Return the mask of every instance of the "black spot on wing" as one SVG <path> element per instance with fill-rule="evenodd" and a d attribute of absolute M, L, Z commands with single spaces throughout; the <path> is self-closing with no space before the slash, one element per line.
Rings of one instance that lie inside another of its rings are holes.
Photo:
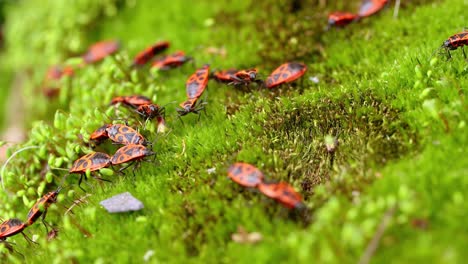
<path fill-rule="evenodd" d="M 115 137 L 116 134 L 118 134 L 118 127 L 119 126 L 113 125 L 111 126 L 106 129 L 108 133 L 109 137 Z"/>

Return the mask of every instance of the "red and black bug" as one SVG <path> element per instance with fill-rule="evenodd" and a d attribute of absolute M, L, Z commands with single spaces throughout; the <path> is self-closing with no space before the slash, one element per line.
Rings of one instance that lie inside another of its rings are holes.
<path fill-rule="evenodd" d="M 328 19 L 328 28 L 333 27 L 343 27 L 359 19 L 359 15 L 348 12 L 343 12 L 337 11 L 339 12 L 334 12 L 329 14 Z"/>
<path fill-rule="evenodd" d="M 13 236 L 19 233 L 21 233 L 25 239 L 29 242 L 34 242 L 23 233 L 23 231 L 27 226 L 26 224 L 19 219 L 13 218 L 7 220 L 0 224 L 0 241 L 4 241 L 9 237 Z"/>
<path fill-rule="evenodd" d="M 60 80 L 62 77 L 67 76 L 73 76 L 74 74 L 74 70 L 73 68 L 69 66 L 64 66 L 64 67 L 57 65 L 56 65 L 49 67 L 49 68 L 46 73 L 44 81 L 44 84 L 42 88 L 42 92 L 46 97 L 50 99 L 54 98 L 58 96 L 60 92 L 60 88 L 58 87 L 54 87 L 51 83 L 51 82 Z"/>
<path fill-rule="evenodd" d="M 133 108 L 137 108 L 142 105 L 152 104 L 152 102 L 150 98 L 140 95 L 133 95 L 129 96 L 119 96 L 115 97 L 112 99 L 110 104 L 113 105 L 118 104 L 116 103 L 121 103 L 125 105 L 129 106 Z"/>
<path fill-rule="evenodd" d="M 103 141 L 109 138 L 109 137 L 107 133 L 107 128 L 111 126 L 111 124 L 105 124 L 99 128 L 90 135 L 90 141 L 95 142 L 93 143 L 97 145 L 99 144 Z"/>
<path fill-rule="evenodd" d="M 118 171 L 122 171 L 130 166 L 135 162 L 138 162 L 144 159 L 144 158 L 155 154 L 155 152 L 153 152 L 145 146 L 136 144 L 131 144 L 124 146 L 117 150 L 110 160 L 112 165 L 117 165 L 125 163 L 131 163 Z"/>
<path fill-rule="evenodd" d="M 181 66 L 192 59 L 192 57 L 185 56 L 185 52 L 181 51 L 178 51 L 174 53 L 167 56 L 164 56 L 160 58 L 155 59 L 155 61 L 153 62 L 151 67 L 154 68 L 161 70 L 168 70 Z"/>
<path fill-rule="evenodd" d="M 134 129 L 126 125 L 118 124 L 113 124 L 106 128 L 106 129 L 109 139 L 111 139 L 114 143 L 127 145 L 130 144 L 135 144 L 148 145 L 149 143 L 145 138 Z"/>
<path fill-rule="evenodd" d="M 454 50 L 460 47 L 462 47 L 463 54 L 466 59 L 466 55 L 463 46 L 468 45 L 468 31 L 466 30 L 464 31 L 451 36 L 446 40 L 444 42 L 440 48 L 444 48 L 447 52 L 448 59 L 449 58 L 451 58 L 450 50 Z"/>
<path fill-rule="evenodd" d="M 93 63 L 97 62 L 114 53 L 117 52 L 120 46 L 118 41 L 112 40 L 106 40 L 108 41 L 104 41 L 98 42 L 92 45 L 88 48 L 88 50 L 82 57 L 85 63 Z"/>
<path fill-rule="evenodd" d="M 199 101 L 199 98 L 190 98 L 192 99 L 188 99 L 180 104 L 180 108 L 178 108 L 176 109 L 179 115 L 179 117 L 182 116 L 186 115 L 190 113 L 199 114 L 201 110 L 203 110 L 206 103 L 206 102 Z"/>
<path fill-rule="evenodd" d="M 267 78 L 265 84 L 267 88 L 272 88 L 282 84 L 292 82 L 304 75 L 307 69 L 307 67 L 305 64 L 297 62 L 288 62 L 290 63 L 285 63 L 281 65 L 270 74 Z"/>
<path fill-rule="evenodd" d="M 81 157 L 75 161 L 69 171 L 70 174 L 80 174 L 78 185 L 82 190 L 81 184 L 84 174 L 88 171 L 93 172 L 107 167 L 111 165 L 110 160 L 111 157 L 108 154 L 99 152 L 92 152 Z M 100 177 L 93 175 L 94 178 L 98 180 L 109 181 Z"/>
<path fill-rule="evenodd" d="M 260 183 L 258 186 L 259 191 L 263 193 L 266 196 L 275 200 L 279 202 L 288 208 L 293 209 L 291 208 L 301 209 L 306 206 L 303 204 L 301 195 L 296 192 L 290 184 L 283 182 L 278 183 Z"/>
<path fill-rule="evenodd" d="M 264 181 L 264 176 L 262 172 L 251 164 L 245 163 L 239 162 L 241 163 L 236 163 L 230 166 L 228 170 L 228 177 L 235 182 L 242 186 L 247 187 L 256 187 Z"/>
<path fill-rule="evenodd" d="M 43 95 L 49 99 L 51 99 L 57 97 L 60 93 L 60 88 L 56 87 L 44 86 L 42 89 L 42 91 Z"/>
<path fill-rule="evenodd" d="M 46 73 L 45 79 L 46 81 L 55 80 L 60 80 L 62 77 L 67 76 L 72 76 L 74 73 L 74 69 L 70 66 L 64 66 L 64 67 L 57 65 L 56 65 L 49 67 L 49 68 Z"/>
<path fill-rule="evenodd" d="M 236 82 L 239 82 L 239 84 L 248 84 L 251 82 L 255 81 L 258 73 L 256 69 L 254 68 L 252 69 L 236 71 L 235 76 L 237 78 L 234 83 L 236 86 Z"/>
<path fill-rule="evenodd" d="M 28 226 L 32 225 L 42 214 L 42 221 L 48 233 L 48 229 L 46 224 L 45 219 L 49 206 L 57 201 L 57 197 L 61 189 L 62 188 L 58 188 L 57 190 L 50 192 L 46 194 L 35 203 L 28 213 L 27 218 L 26 225 Z"/>
<path fill-rule="evenodd" d="M 142 116 L 145 120 L 150 120 L 156 117 L 163 117 L 165 114 L 165 108 L 163 107 L 161 107 L 155 104 L 143 104 L 145 105 L 140 105 L 136 110 L 136 112 Z"/>
<path fill-rule="evenodd" d="M 146 48 L 135 56 L 132 66 L 134 67 L 137 66 L 141 66 L 145 64 L 149 61 L 156 55 L 162 52 L 168 48 L 169 48 L 170 44 L 170 43 L 166 41 L 162 41 L 154 44 Z"/>
<path fill-rule="evenodd" d="M 205 89 L 207 85 L 209 78 L 209 74 L 210 66 L 207 64 L 202 67 L 196 70 L 196 72 L 190 76 L 186 82 L 186 91 L 188 99 L 198 98 L 201 96 Z"/>
<path fill-rule="evenodd" d="M 257 69 L 239 70 L 234 69 L 230 69 L 228 70 L 213 72 L 212 77 L 219 82 L 221 82 L 236 86 L 241 85 L 248 85 L 252 82 L 257 81 L 256 79 L 257 75 Z"/>
<path fill-rule="evenodd" d="M 388 0 L 363 0 L 358 13 L 359 17 L 368 17 L 373 15 L 377 13 L 383 9 L 386 5 L 388 2 Z"/>
<path fill-rule="evenodd" d="M 145 121 L 154 119 L 155 118 L 157 119 L 158 127 L 157 131 L 161 133 L 166 130 L 165 121 L 164 116 L 165 118 L 165 108 L 157 105 L 155 104 L 148 104 L 146 105 L 140 105 L 136 110 L 137 113 L 142 116 Z"/>
<path fill-rule="evenodd" d="M 232 82 L 232 79 L 236 72 L 238 72 L 238 70 L 236 69 L 227 69 L 229 70 L 217 71 L 212 74 L 212 78 L 219 82 L 225 83 L 229 83 Z"/>

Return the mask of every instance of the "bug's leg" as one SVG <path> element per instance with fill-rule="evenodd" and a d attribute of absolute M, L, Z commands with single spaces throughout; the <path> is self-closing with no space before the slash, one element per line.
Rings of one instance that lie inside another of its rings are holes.
<path fill-rule="evenodd" d="M 462 52 L 464 56 L 465 60 L 467 58 L 463 45 L 462 48 Z"/>
<path fill-rule="evenodd" d="M 119 170 L 117 172 L 113 165 L 111 165 L 112 171 L 113 169 L 115 173 L 116 172 L 123 176 L 125 174 Z"/>
<path fill-rule="evenodd" d="M 99 184 L 101 188 L 101 190 L 105 191 L 104 190 L 104 182 L 103 184 L 104 180 L 106 182 L 110 182 L 112 181 L 103 178 L 99 176 L 97 176 L 93 174 L 92 177 L 97 180 L 98 180 Z"/>
<path fill-rule="evenodd" d="M 34 241 L 25 234 L 22 232 L 21 233 L 26 240 L 27 241 L 29 242 L 27 243 L 32 243 L 37 245 L 38 243 Z"/>
<path fill-rule="evenodd" d="M 133 165 L 134 161 L 131 162 L 126 166 L 120 169 L 119 168 L 119 172 L 122 172 L 123 171 L 132 165 Z"/>
<path fill-rule="evenodd" d="M 450 60 L 452 58 L 449 50 L 447 48 L 447 60 Z"/>
<path fill-rule="evenodd" d="M 179 120 L 182 124 L 182 126 L 185 126 L 185 122 L 184 124 L 182 117 L 184 115 L 178 114 L 177 116 Z"/>
<path fill-rule="evenodd" d="M 48 223 L 45 221 L 45 218 L 47 214 L 47 210 L 44 210 L 44 214 L 43 212 L 41 219 L 42 217 L 42 223 L 46 229 L 46 233 L 48 234 L 49 232 L 49 228 L 47 228 Z"/>
<path fill-rule="evenodd" d="M 94 176 L 92 177 L 96 179 L 96 180 L 108 182 L 113 182 L 110 180 L 106 179 L 99 176 Z"/>
<path fill-rule="evenodd" d="M 81 186 L 82 180 L 83 178 L 83 174 L 80 174 L 80 177 L 78 183 L 79 188 L 85 192 L 86 192 Z"/>
<path fill-rule="evenodd" d="M 240 78 L 239 78 L 234 75 L 230 76 L 231 80 L 232 78 L 231 82 L 228 83 L 228 85 L 232 85 L 236 86 L 236 85 L 245 83 L 245 81 Z"/>

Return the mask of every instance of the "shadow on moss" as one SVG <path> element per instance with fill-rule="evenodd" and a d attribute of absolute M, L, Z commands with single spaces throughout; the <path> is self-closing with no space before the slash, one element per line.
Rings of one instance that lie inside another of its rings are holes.
<path fill-rule="evenodd" d="M 314 186 L 321 184 L 330 183 L 334 192 L 341 192 L 351 197 L 353 191 L 360 190 L 376 176 L 372 169 L 376 166 L 382 166 L 391 160 L 400 158 L 414 148 L 418 140 L 416 134 L 409 129 L 409 125 L 400 119 L 400 111 L 385 104 L 384 100 L 368 92 L 361 95 L 347 95 L 337 99 L 323 98 L 317 102 L 293 103 L 285 109 L 281 101 L 272 104 L 269 119 L 264 121 L 264 128 L 262 138 L 263 149 L 266 153 L 277 156 L 280 164 L 272 175 L 285 175 L 283 180 L 300 182 L 301 190 L 306 200 L 312 196 Z M 335 153 L 326 149 L 324 140 L 328 134 L 338 139 L 339 145 Z M 342 178 L 343 174 L 359 176 L 352 178 Z"/>

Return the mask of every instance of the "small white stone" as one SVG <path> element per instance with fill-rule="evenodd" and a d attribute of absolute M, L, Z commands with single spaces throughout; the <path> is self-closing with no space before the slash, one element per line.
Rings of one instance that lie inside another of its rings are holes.
<path fill-rule="evenodd" d="M 216 172 L 216 168 L 209 168 L 208 170 L 207 168 L 207 173 L 210 174 L 212 174 Z"/>
<path fill-rule="evenodd" d="M 316 76 L 313 76 L 309 77 L 309 80 L 316 84 L 320 83 L 319 82 L 319 78 Z"/>
<path fill-rule="evenodd" d="M 149 250 L 144 254 L 143 258 L 145 262 L 148 262 L 150 259 L 155 253 L 155 251 L 153 250 Z"/>
<path fill-rule="evenodd" d="M 105 200 L 101 201 L 100 203 L 108 212 L 112 213 L 116 213 L 133 211 L 137 211 L 143 209 L 144 207 L 143 203 L 134 197 L 128 192 L 126 192 L 114 196 Z"/>

